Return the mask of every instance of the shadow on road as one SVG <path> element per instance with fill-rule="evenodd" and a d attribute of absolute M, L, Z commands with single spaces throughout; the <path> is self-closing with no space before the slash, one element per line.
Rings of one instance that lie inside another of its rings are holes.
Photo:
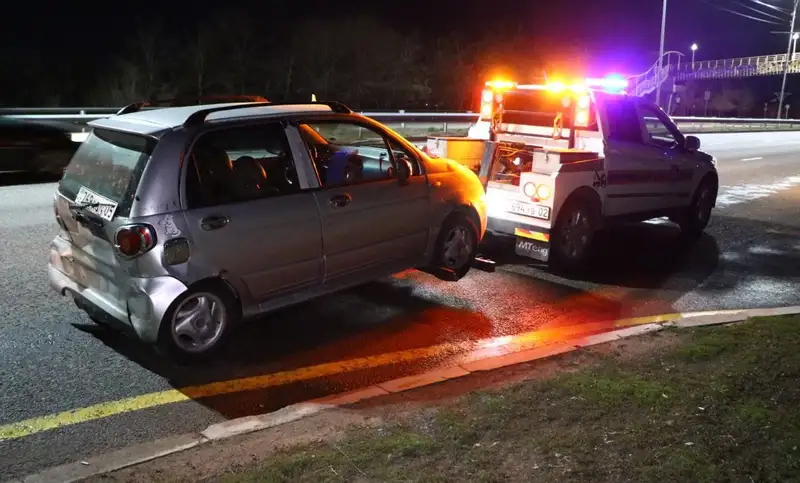
<path fill-rule="evenodd" d="M 639 223 L 616 228 L 598 234 L 591 259 L 587 267 L 579 273 L 571 274 L 558 273 L 558 275 L 572 280 L 637 289 L 671 289 L 688 291 L 706 279 L 719 265 L 720 249 L 714 236 L 706 232 L 692 244 L 681 239 L 679 227 L 668 224 Z M 494 239 L 489 249 L 500 265 L 524 265 L 548 271 L 543 264 L 515 255 L 513 239 Z M 672 281 L 676 274 L 680 274 L 679 280 Z"/>
<path fill-rule="evenodd" d="M 598 252 L 583 280 L 560 278 L 539 269 L 514 264 L 527 262 L 510 258 L 495 274 L 475 271 L 458 283 L 446 283 L 415 271 L 290 308 L 242 326 L 233 336 L 227 349 L 212 363 L 194 367 L 173 364 L 134 340 L 97 328 L 88 329 L 107 345 L 166 380 L 177 390 L 204 383 L 257 376 L 272 378 L 272 382 L 242 392 L 200 399 L 200 403 L 227 418 L 263 413 L 297 402 L 421 372 L 454 355 L 434 352 L 418 359 L 393 359 L 390 354 L 445 344 L 470 348 L 475 340 L 558 326 L 608 322 L 629 315 L 632 306 L 643 305 L 650 314 L 675 312 L 675 302 L 691 292 L 713 301 L 731 296 L 740 286 L 775 278 L 800 280 L 800 229 L 759 221 L 717 216 L 708 234 L 690 246 L 678 243 L 678 229 L 668 225 L 635 225 L 610 232 L 598 241 Z M 332 372 L 320 371 L 320 376 L 280 379 L 288 371 L 314 371 L 336 364 Z M 359 361 L 380 356 L 385 361 L 361 367 Z"/>
<path fill-rule="evenodd" d="M 464 350 L 472 348 L 476 340 L 533 329 L 544 320 L 551 320 L 568 313 L 581 317 L 603 316 L 612 321 L 619 313 L 619 305 L 572 288 L 532 280 L 512 274 L 498 279 L 506 292 L 505 303 L 482 306 L 474 299 L 482 297 L 487 282 L 498 275 L 478 272 L 456 284 L 441 282 L 427 275 L 414 272 L 385 281 L 374 282 L 358 288 L 289 308 L 243 325 L 233 334 L 226 349 L 213 362 L 197 366 L 186 366 L 173 363 L 135 340 L 114 331 L 87 324 L 78 328 L 91 333 L 105 344 L 146 369 L 163 377 L 176 389 L 219 381 L 272 375 L 314 367 L 318 373 L 334 372 L 334 376 L 296 380 L 292 378 L 265 388 L 205 399 L 198 402 L 229 418 L 261 413 L 300 401 L 344 391 L 422 371 L 456 355 L 462 345 Z M 413 350 L 423 350 L 424 356 L 410 358 L 403 356 Z M 462 294 L 457 292 L 463 284 L 471 287 Z M 438 346 L 447 346 L 449 350 L 429 350 Z"/>

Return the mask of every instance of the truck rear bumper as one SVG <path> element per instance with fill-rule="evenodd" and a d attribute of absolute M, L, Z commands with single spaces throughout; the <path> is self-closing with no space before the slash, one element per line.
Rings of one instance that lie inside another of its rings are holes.
<path fill-rule="evenodd" d="M 521 231 L 546 235 L 548 239 L 550 234 L 550 229 L 533 224 L 525 223 L 498 218 L 493 217 L 489 217 L 487 224 L 487 231 L 493 235 L 498 236 L 507 236 L 511 237 L 518 236 L 526 236 L 520 233 L 520 229 Z"/>

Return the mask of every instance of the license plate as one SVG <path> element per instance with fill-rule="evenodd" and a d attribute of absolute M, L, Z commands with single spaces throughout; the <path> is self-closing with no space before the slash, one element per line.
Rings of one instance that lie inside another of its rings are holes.
<path fill-rule="evenodd" d="M 522 256 L 545 262 L 549 261 L 549 250 L 550 246 L 549 243 L 522 237 L 517 237 L 515 249 L 516 254 Z"/>
<path fill-rule="evenodd" d="M 510 203 L 508 211 L 512 213 L 545 220 L 550 220 L 550 207 L 514 201 Z"/>
<path fill-rule="evenodd" d="M 118 205 L 113 201 L 81 186 L 75 198 L 75 204 L 99 204 L 99 206 L 94 206 L 88 207 L 85 209 L 99 216 L 107 221 L 112 221 Z"/>

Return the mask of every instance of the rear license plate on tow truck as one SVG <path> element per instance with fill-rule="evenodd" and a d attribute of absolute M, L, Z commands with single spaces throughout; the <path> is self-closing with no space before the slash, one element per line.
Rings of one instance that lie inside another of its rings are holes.
<path fill-rule="evenodd" d="M 549 253 L 550 243 L 518 236 L 516 237 L 515 252 L 516 254 L 522 256 L 545 262 L 549 261 Z"/>

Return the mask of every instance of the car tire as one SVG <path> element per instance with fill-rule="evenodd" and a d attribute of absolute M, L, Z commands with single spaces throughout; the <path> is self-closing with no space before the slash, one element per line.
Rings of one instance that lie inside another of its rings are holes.
<path fill-rule="evenodd" d="M 693 238 L 698 238 L 703 232 L 709 223 L 712 209 L 714 204 L 715 192 L 714 184 L 709 178 L 702 180 L 694 194 L 690 205 L 678 220 L 678 224 L 684 237 Z"/>
<path fill-rule="evenodd" d="M 570 198 L 562 207 L 551 235 L 551 242 L 549 264 L 552 268 L 568 271 L 578 270 L 584 268 L 591 254 L 596 230 L 598 225 L 600 213 L 598 204 L 584 197 Z"/>
<path fill-rule="evenodd" d="M 478 229 L 473 220 L 467 215 L 459 212 L 451 215 L 444 223 L 441 228 L 434 247 L 434 253 L 433 264 L 434 268 L 451 272 L 458 279 L 463 278 L 468 273 L 477 254 L 478 248 Z"/>
<path fill-rule="evenodd" d="M 222 348 L 232 330 L 242 318 L 238 302 L 227 288 L 218 283 L 206 283 L 190 289 L 173 302 L 163 317 L 159 330 L 157 345 L 159 350 L 176 362 L 191 363 L 208 360 Z"/>

